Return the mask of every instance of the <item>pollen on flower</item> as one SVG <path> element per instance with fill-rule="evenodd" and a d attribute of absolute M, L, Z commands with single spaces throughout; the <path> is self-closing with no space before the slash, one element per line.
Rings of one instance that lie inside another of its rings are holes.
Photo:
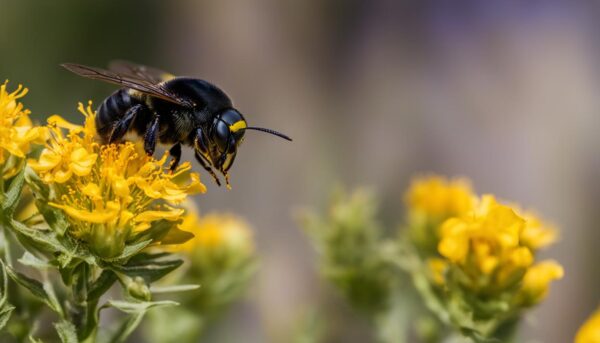
<path fill-rule="evenodd" d="M 21 169 L 23 159 L 30 150 L 30 143 L 38 143 L 42 144 L 45 138 L 45 128 L 33 127 L 29 117 L 30 111 L 24 108 L 23 104 L 17 100 L 23 97 L 28 93 L 28 89 L 20 85 L 12 92 L 7 92 L 8 81 L 5 81 L 0 87 L 0 171 L 4 180 L 13 176 Z"/>
<path fill-rule="evenodd" d="M 191 172 L 191 165 L 185 162 L 172 173 L 168 170 L 166 153 L 160 160 L 147 156 L 140 144 L 126 142 L 118 144 L 102 145 L 96 141 L 96 131 L 94 125 L 95 116 L 90 102 L 86 108 L 80 102 L 79 110 L 86 118 L 83 126 L 72 124 L 57 116 L 50 117 L 48 127 L 52 135 L 38 160 L 29 160 L 30 167 L 37 172 L 41 179 L 52 187 L 56 195 L 48 205 L 63 211 L 72 224 L 70 234 L 79 239 L 89 243 L 92 250 L 102 257 L 111 257 L 121 252 L 127 240 L 135 233 L 148 229 L 157 220 L 178 221 L 184 212 L 181 208 L 174 207 L 192 194 L 205 192 L 206 188 L 201 182 L 198 174 Z"/>

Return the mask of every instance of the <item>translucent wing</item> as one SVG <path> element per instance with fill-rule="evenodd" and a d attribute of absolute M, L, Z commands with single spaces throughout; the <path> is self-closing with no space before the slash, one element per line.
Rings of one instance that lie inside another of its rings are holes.
<path fill-rule="evenodd" d="M 159 69 L 143 65 L 136 64 L 128 61 L 120 60 L 114 60 L 109 63 L 109 70 L 120 74 L 144 80 L 156 84 L 169 80 L 176 77 L 170 73 L 164 71 Z"/>
<path fill-rule="evenodd" d="M 149 95 L 158 98 L 186 107 L 193 107 L 194 105 L 191 101 L 181 98 L 164 88 L 161 84 L 151 82 L 148 80 L 99 68 L 92 67 L 76 64 L 66 63 L 61 65 L 68 70 L 83 77 L 99 80 L 119 85 L 124 87 L 133 89 Z"/>

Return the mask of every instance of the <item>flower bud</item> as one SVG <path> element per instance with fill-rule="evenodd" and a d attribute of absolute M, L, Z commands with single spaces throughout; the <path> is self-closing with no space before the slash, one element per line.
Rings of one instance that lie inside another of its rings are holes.
<path fill-rule="evenodd" d="M 149 288 L 142 277 L 137 276 L 133 278 L 128 278 L 126 285 L 126 289 L 128 294 L 133 297 L 139 300 L 146 301 L 151 301 L 151 293 Z"/>

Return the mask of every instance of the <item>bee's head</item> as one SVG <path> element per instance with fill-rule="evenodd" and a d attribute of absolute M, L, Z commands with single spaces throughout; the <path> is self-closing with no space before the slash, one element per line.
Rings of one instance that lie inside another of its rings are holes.
<path fill-rule="evenodd" d="M 237 149 L 243 141 L 246 130 L 257 130 L 273 134 L 291 141 L 289 137 L 269 129 L 253 127 L 248 127 L 246 121 L 241 113 L 234 109 L 228 109 L 216 115 L 209 129 L 205 133 L 200 127 L 197 131 L 195 141 L 195 147 L 196 153 L 212 167 L 219 171 L 227 178 L 227 173 L 234 161 L 237 153 Z M 219 184 L 218 178 L 214 180 Z"/>
<path fill-rule="evenodd" d="M 210 126 L 206 129 L 198 128 L 194 142 L 197 157 L 202 164 L 215 169 L 223 174 L 227 179 L 227 172 L 232 165 L 236 156 L 238 146 L 242 143 L 245 131 L 247 127 L 246 122 L 241 113 L 234 109 L 228 109 L 215 116 Z M 213 175 L 217 184 L 221 185 L 215 175 Z"/>

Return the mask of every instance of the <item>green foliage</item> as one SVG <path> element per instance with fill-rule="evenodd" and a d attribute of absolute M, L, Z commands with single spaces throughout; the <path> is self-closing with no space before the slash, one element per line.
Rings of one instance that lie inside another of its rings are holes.
<path fill-rule="evenodd" d="M 374 313 L 385 310 L 393 282 L 393 272 L 382 257 L 382 232 L 375 220 L 375 203 L 372 195 L 363 191 L 359 191 L 347 198 L 345 194 L 340 192 L 336 193 L 329 209 L 329 216 L 321 218 L 313 214 L 305 215 L 303 226 L 311 238 L 322 259 L 321 268 L 323 275 L 340 289 L 343 295 L 356 306 L 365 312 Z"/>
<path fill-rule="evenodd" d="M 405 293 L 410 292 L 407 288 L 407 277 L 396 264 L 399 252 L 395 238 L 385 237 L 384 232 L 376 218 L 377 203 L 372 193 L 360 190 L 348 195 L 339 189 L 334 195 L 325 216 L 309 213 L 302 216 L 301 223 L 320 256 L 320 267 L 322 275 L 335 286 L 346 300 L 370 319 L 376 329 L 378 338 L 387 342 L 404 342 L 407 338 L 408 315 L 413 307 Z"/>

